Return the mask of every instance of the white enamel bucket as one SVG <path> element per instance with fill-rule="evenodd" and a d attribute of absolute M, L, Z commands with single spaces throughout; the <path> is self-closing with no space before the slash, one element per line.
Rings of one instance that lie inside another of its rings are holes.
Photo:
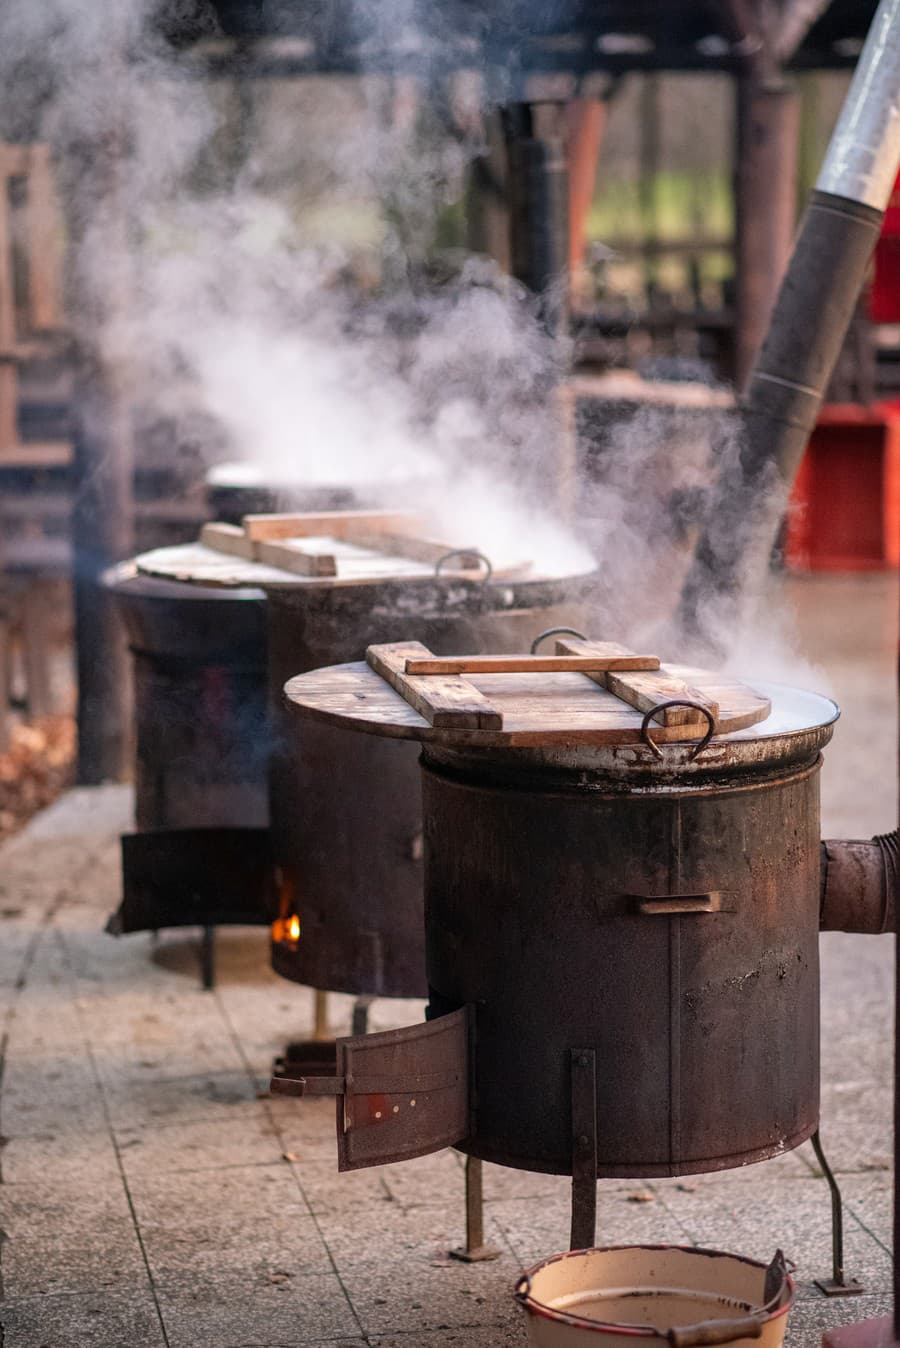
<path fill-rule="evenodd" d="M 536 1348 L 642 1348 L 628 1339 L 656 1340 L 645 1348 L 656 1348 L 661 1339 L 676 1348 L 704 1348 L 708 1345 L 731 1344 L 738 1348 L 781 1348 L 795 1290 L 780 1250 L 769 1266 L 739 1256 L 702 1249 L 672 1246 L 626 1246 L 574 1251 L 554 1256 L 526 1271 L 515 1288 L 515 1297 L 527 1315 L 529 1342 Z"/>

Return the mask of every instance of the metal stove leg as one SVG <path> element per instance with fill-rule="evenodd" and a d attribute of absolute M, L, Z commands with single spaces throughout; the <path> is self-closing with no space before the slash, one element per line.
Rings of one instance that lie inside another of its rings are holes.
<path fill-rule="evenodd" d="M 364 1035 L 368 1033 L 368 1019 L 369 1009 L 375 998 L 371 996 L 358 996 L 353 1006 L 351 1032 L 353 1036 Z"/>
<path fill-rule="evenodd" d="M 593 1049 L 571 1050 L 572 1156 L 572 1211 L 570 1249 L 586 1249 L 594 1246 L 596 1238 L 597 1168 L 596 1072 L 596 1055 Z"/>
<path fill-rule="evenodd" d="M 831 1192 L 832 1220 L 832 1277 L 828 1279 L 815 1279 L 816 1284 L 826 1296 L 848 1296 L 860 1294 L 866 1289 L 854 1279 L 847 1279 L 844 1271 L 843 1254 L 843 1226 L 842 1199 L 839 1187 L 822 1148 L 819 1131 L 812 1133 L 811 1141 L 815 1154 Z"/>
<path fill-rule="evenodd" d="M 328 991 L 314 989 L 314 1020 L 313 1039 L 317 1042 L 323 1042 L 333 1039 L 328 1020 Z"/>
<path fill-rule="evenodd" d="M 483 1197 L 483 1184 L 482 1161 L 478 1158 L 468 1156 L 466 1162 L 466 1247 L 452 1249 L 450 1253 L 452 1257 L 467 1262 L 481 1262 L 498 1258 L 500 1251 L 484 1244 Z"/>
<path fill-rule="evenodd" d="M 214 926 L 208 925 L 201 928 L 201 940 L 200 953 L 202 986 L 206 990 L 212 990 L 215 986 L 215 934 L 216 930 Z"/>

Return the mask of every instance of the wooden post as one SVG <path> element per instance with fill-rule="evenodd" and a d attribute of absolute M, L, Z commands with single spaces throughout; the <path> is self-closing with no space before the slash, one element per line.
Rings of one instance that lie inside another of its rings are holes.
<path fill-rule="evenodd" d="M 5 196 L 7 184 L 5 147 L 0 146 L 0 189 L 4 194 L 0 207 L 0 457 L 17 442 L 17 377 L 13 350 L 16 338 L 15 312 L 11 241 L 8 209 Z"/>
<path fill-rule="evenodd" d="M 742 390 L 767 329 L 774 301 L 791 252 L 796 222 L 797 187 L 796 182 L 800 119 L 800 97 L 777 78 L 765 78 L 753 69 L 737 80 L 737 131 L 735 185 L 736 231 L 736 315 L 734 357 L 734 379 L 737 390 Z"/>
<path fill-rule="evenodd" d="M 120 16 L 112 0 L 108 0 L 108 43 L 85 78 L 95 77 L 103 88 L 107 115 L 64 130 L 59 159 L 69 226 L 68 293 L 75 348 L 73 503 L 74 586 L 78 691 L 78 783 L 88 785 L 124 777 L 130 718 L 130 670 L 124 635 L 110 597 L 98 582 L 103 570 L 133 552 L 133 465 L 131 419 L 124 369 L 110 359 L 108 336 L 117 319 L 128 312 L 130 304 L 128 211 L 126 205 L 129 122 L 126 15 Z"/>
<path fill-rule="evenodd" d="M 599 99 L 581 98 L 573 100 L 568 109 L 569 128 L 568 151 L 569 173 L 568 209 L 569 219 L 569 258 L 570 280 L 574 289 L 578 290 L 580 277 L 584 269 L 588 219 L 596 185 L 597 164 L 606 118 L 606 103 Z"/>
<path fill-rule="evenodd" d="M 510 226 L 507 196 L 507 157 L 500 116 L 496 111 L 488 111 L 485 115 L 485 131 L 486 153 L 473 159 L 469 172 L 466 207 L 467 245 L 471 251 L 491 256 L 504 271 L 510 271 Z"/>

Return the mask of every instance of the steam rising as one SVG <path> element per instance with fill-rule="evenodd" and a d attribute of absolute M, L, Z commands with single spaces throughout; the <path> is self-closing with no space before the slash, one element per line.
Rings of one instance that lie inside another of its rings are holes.
<path fill-rule="evenodd" d="M 12 139 L 48 138 L 55 147 L 72 230 L 72 262 L 81 285 L 71 322 L 129 385 L 132 401 L 171 421 L 177 435 L 201 444 L 208 463 L 239 459 L 276 483 L 356 488 L 362 502 L 421 509 L 447 544 L 482 547 L 496 564 L 532 560 L 539 571 L 568 575 L 597 566 L 601 583 L 591 632 L 679 659 L 710 658 L 670 624 L 711 478 L 740 457 L 736 418 L 649 410 L 614 428 L 596 460 L 601 470 L 578 485 L 577 536 L 556 518 L 560 427 L 555 385 L 570 359 L 568 344 L 548 337 L 527 294 L 486 259 L 432 248 L 442 217 L 462 193 L 464 167 L 483 142 L 481 85 L 471 74 L 448 92 L 368 75 L 237 84 L 185 74 L 187 57 L 168 46 L 155 26 L 156 0 L 6 0 L 0 10 L 0 133 Z M 704 636 L 726 651 L 746 629 L 745 595 L 716 606 L 700 605 Z M 410 0 L 354 0 L 371 33 L 387 20 L 414 40 Z M 742 526 L 725 513 L 719 523 L 725 532 Z"/>
<path fill-rule="evenodd" d="M 233 85 L 184 76 L 184 56 L 168 48 L 154 26 L 152 0 L 11 0 L 0 17 L 0 113 L 6 135 L 48 138 L 57 147 L 67 199 L 76 205 L 74 236 L 83 292 L 107 295 L 110 268 L 127 265 L 120 213 L 129 221 L 128 303 L 95 306 L 74 317 L 130 386 L 133 399 L 170 418 L 177 432 L 205 427 L 208 456 L 248 461 L 277 483 L 356 487 L 364 500 L 424 509 L 447 542 L 480 546 L 497 562 L 533 560 L 538 569 L 564 573 L 589 569 L 591 555 L 553 517 L 558 430 L 551 388 L 569 353 L 543 331 L 527 296 L 483 259 L 451 255 L 440 279 L 427 273 L 425 257 L 440 211 L 461 193 L 463 168 L 475 142 L 469 132 L 439 124 L 429 103 L 419 110 L 402 84 L 388 97 L 384 80 L 337 81 L 337 105 L 324 78 L 302 94 L 293 156 L 274 90 L 290 105 L 291 91 L 282 83 L 252 91 L 253 124 L 239 136 L 248 105 L 235 109 Z M 374 251 L 392 298 L 365 286 Z M 328 210 L 340 221 L 341 241 L 326 241 Z M 376 237 L 376 249 L 356 246 L 360 228 Z M 88 169 L 92 191 L 78 191 L 77 174 Z M 117 64 L 116 41 L 128 48 L 127 64 Z M 270 182 L 272 158 L 279 164 L 279 182 Z"/>

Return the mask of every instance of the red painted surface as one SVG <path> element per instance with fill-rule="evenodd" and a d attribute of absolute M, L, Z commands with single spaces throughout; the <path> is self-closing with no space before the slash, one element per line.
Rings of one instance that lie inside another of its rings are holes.
<path fill-rule="evenodd" d="M 884 1316 L 829 1330 L 823 1336 L 823 1348 L 895 1348 L 897 1341 L 894 1336 L 892 1316 Z"/>
<path fill-rule="evenodd" d="M 870 314 L 873 321 L 879 323 L 900 323 L 900 176 L 898 176 L 875 251 L 875 265 L 869 304 Z"/>
<path fill-rule="evenodd" d="M 785 550 L 787 566 L 797 570 L 851 571 L 888 569 L 900 566 L 900 403 L 880 403 L 868 409 L 854 404 L 824 406 L 795 482 L 787 524 Z"/>

